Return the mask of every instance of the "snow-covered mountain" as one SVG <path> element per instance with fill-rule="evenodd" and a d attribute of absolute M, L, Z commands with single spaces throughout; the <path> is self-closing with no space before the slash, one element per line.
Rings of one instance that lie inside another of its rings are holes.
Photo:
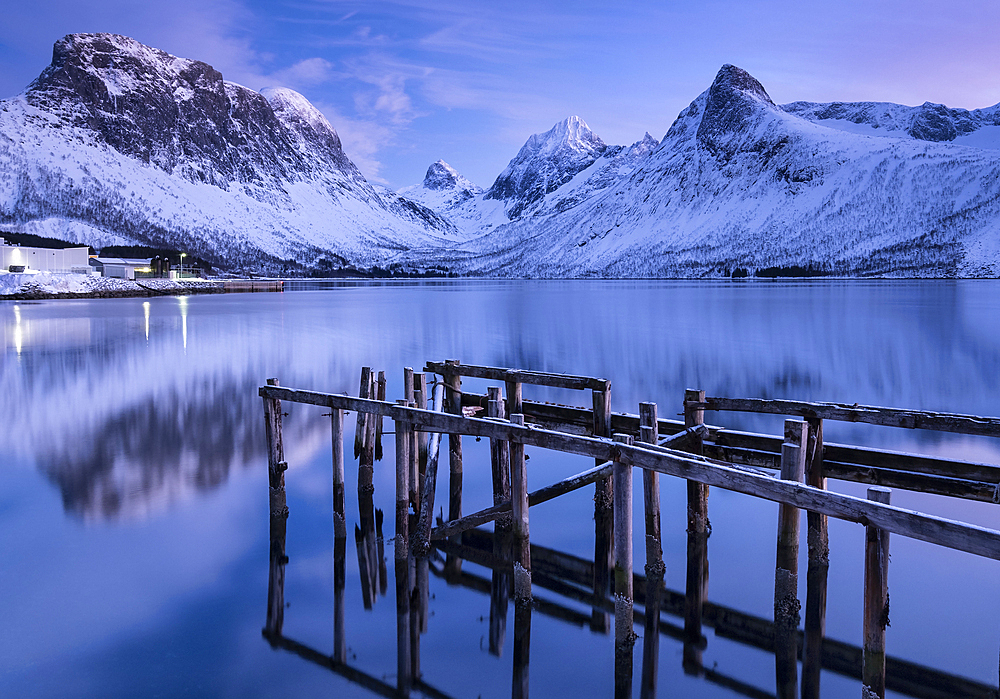
<path fill-rule="evenodd" d="M 221 74 L 205 63 L 172 56 L 120 35 L 77 33 L 55 43 L 52 64 L 19 96 L 0 102 L 0 221 L 5 228 L 98 245 L 117 242 L 187 250 L 220 266 L 280 269 L 283 264 L 374 264 L 396 259 L 410 247 L 443 245 L 454 227 L 428 209 L 403 198 L 380 196 L 345 155 L 334 127 L 302 96 L 286 88 L 256 92 L 224 80 Z"/>
<path fill-rule="evenodd" d="M 759 81 L 737 67 L 725 65 L 711 86 L 679 115 L 659 146 L 636 144 L 638 155 L 590 190 L 577 187 L 607 164 L 607 146 L 588 129 L 578 128 L 575 148 L 545 146 L 550 140 L 574 142 L 571 119 L 541 137 L 533 136 L 485 197 L 504 195 L 509 221 L 470 232 L 467 243 L 438 255 L 438 262 L 475 274 L 522 276 L 710 276 L 731 274 L 735 269 L 803 266 L 843 275 L 990 276 L 1000 275 L 1000 151 L 990 147 L 999 107 L 971 112 L 928 106 L 909 108 L 896 105 L 775 105 Z M 552 159 L 566 163 L 564 176 L 548 167 Z M 454 220 L 462 228 L 472 219 Z"/>

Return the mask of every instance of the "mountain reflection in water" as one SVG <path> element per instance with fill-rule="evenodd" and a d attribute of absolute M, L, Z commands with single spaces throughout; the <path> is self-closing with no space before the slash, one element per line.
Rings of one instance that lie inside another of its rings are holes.
<path fill-rule="evenodd" d="M 612 380 L 612 409 L 636 413 L 639 401 L 657 401 L 662 418 L 675 417 L 685 388 L 703 388 L 711 395 L 834 401 L 999 416 L 1000 287 L 996 281 L 621 282 L 597 281 L 335 283 L 322 290 L 200 297 L 1 303 L 0 422 L 0 526 L 1 586 L 0 681 L 9 696 L 84 696 L 187 695 L 294 696 L 321 693 L 368 697 L 370 692 L 272 650 L 259 637 L 268 575 L 267 486 L 260 385 L 273 376 L 284 386 L 357 394 L 360 366 L 389 370 L 388 400 L 402 398 L 400 368 L 453 357 L 467 363 L 602 376 Z M 996 679 L 996 566 L 894 538 L 889 655 L 984 683 Z M 288 404 L 284 427 L 290 511 L 283 634 L 330 658 L 336 549 L 330 529 L 330 422 L 319 409 Z M 432 560 L 426 634 L 422 640 L 424 679 L 452 696 L 509 696 L 514 630 L 491 644 L 489 610 L 494 568 L 467 564 L 461 584 L 448 585 Z M 360 539 L 345 544 L 345 663 L 394 687 L 395 608 L 381 596 L 392 596 L 392 571 L 379 567 L 391 553 L 392 523 L 379 537 L 377 511 L 394 512 L 392 470 L 382 462 L 375 468 L 372 504 L 348 497 L 348 521 L 359 525 Z M 710 603 L 758 619 L 768 619 L 773 593 L 774 508 L 713 490 Z M 537 696 L 606 694 L 614 654 L 606 636 L 590 631 L 591 605 L 541 588 L 531 622 L 531 682 Z M 831 423 L 826 439 L 1000 463 L 1000 446 L 989 440 Z M 832 526 L 829 636 L 845 643 L 860 641 L 858 528 Z M 592 492 L 532 509 L 532 541 L 586 563 L 593 550 Z M 758 647 L 735 644 L 707 622 L 703 669 L 763 690 L 773 680 L 773 657 Z M 684 589 L 683 489 L 663 481 L 666 587 Z M 660 684 L 688 697 L 730 696 L 716 684 L 682 674 L 683 644 L 674 646 L 662 639 Z M 951 502 L 899 492 L 892 502 L 997 528 L 1000 518 L 989 503 Z M 472 467 L 476 445 L 470 440 L 466 485 L 469 511 L 491 503 L 489 474 Z M 580 470 L 578 462 L 532 454 L 530 478 L 539 485 Z M 780 434 L 781 417 L 733 414 L 725 425 Z M 582 404 L 572 392 L 534 389 L 525 398 Z M 855 686 L 834 672 L 823 679 L 830 695 Z M 485 392 L 486 382 L 467 381 L 468 390 Z M 552 577 L 568 590 L 573 579 Z M 347 444 L 355 426 L 345 420 Z"/>

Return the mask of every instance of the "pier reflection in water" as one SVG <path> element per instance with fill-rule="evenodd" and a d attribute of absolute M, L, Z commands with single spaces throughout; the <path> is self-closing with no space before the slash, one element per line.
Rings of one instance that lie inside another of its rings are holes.
<path fill-rule="evenodd" d="M 613 615 L 622 600 L 594 588 L 599 562 L 531 543 L 526 594 L 511 520 L 498 517 L 494 531 L 468 529 L 459 536 L 434 541 L 426 552 L 411 543 L 428 524 L 409 513 L 411 502 L 398 500 L 394 572 L 397 620 L 395 684 L 351 665 L 346 654 L 348 631 L 345 624 L 346 534 L 343 500 L 344 469 L 342 448 L 343 410 L 332 410 L 334 453 L 334 560 L 333 655 L 328 655 L 284 634 L 287 507 L 272 498 L 270 518 L 271 540 L 266 623 L 262 634 L 269 644 L 330 670 L 376 695 L 390 697 L 424 696 L 449 697 L 421 671 L 421 636 L 428 633 L 430 582 L 464 589 L 483 595 L 482 609 L 489 609 L 489 654 L 500 656 L 504 645 L 511 589 L 515 590 L 511 697 L 528 697 L 532 614 L 537 613 L 566 626 L 609 634 L 611 629 L 595 625 L 595 618 Z M 747 697 L 797 697 L 799 660 L 802 664 L 802 696 L 819 697 L 821 670 L 861 681 L 863 648 L 823 637 L 827 575 L 823 542 L 810 541 L 810 569 L 807 577 L 805 629 L 798 630 L 798 609 L 791 624 L 779 614 L 780 600 L 776 590 L 776 622 L 708 601 L 708 554 L 711 525 L 688 513 L 686 590 L 682 592 L 665 587 L 658 536 L 647 536 L 647 575 L 631 576 L 635 604 L 642 609 L 632 615 L 634 629 L 642 632 L 640 696 L 651 697 L 671 688 L 658 686 L 662 636 L 681 647 L 680 660 L 685 674 Z M 363 607 L 368 610 L 388 588 L 381 513 L 372 509 L 372 474 L 380 417 L 359 415 L 358 509 L 361 525 L 355 527 Z M 885 688 L 902 695 L 922 699 L 945 697 L 998 698 L 997 688 L 890 656 L 886 658 Z M 703 654 L 709 643 L 703 629 L 712 628 L 714 637 L 773 654 L 777 680 L 773 690 L 703 663 Z M 395 438 L 398 462 L 410 463 L 411 449 L 426 454 L 412 425 L 397 423 Z M 633 655 L 616 648 L 616 682 L 625 674 L 618 665 L 626 662 L 627 685 L 616 689 L 616 696 L 630 696 Z M 657 443 L 655 408 L 641 416 L 642 442 Z M 283 478 L 281 439 L 269 439 L 274 476 Z M 269 432 L 280 431 L 281 411 L 268 413 Z M 491 444 L 491 460 L 497 464 L 513 456 Z M 438 453 L 434 435 L 426 471 L 432 475 Z M 495 483 L 509 498 L 525 485 Z M 691 427 L 701 424 L 703 418 L 692 410 L 684 422 Z M 658 498 L 657 488 L 647 485 L 646 498 Z M 397 487 L 397 492 L 420 498 L 420 493 Z M 531 595 L 530 586 L 547 592 L 545 597 Z M 646 519 L 647 534 L 660 523 Z M 506 443 L 511 452 L 524 446 Z M 364 635 L 365 627 L 350 631 Z"/>
<path fill-rule="evenodd" d="M 635 628 L 642 632 L 642 668 L 640 681 L 642 696 L 653 696 L 670 688 L 656 687 L 661 637 L 682 646 L 685 672 L 749 698 L 773 698 L 777 694 L 770 688 L 759 687 L 699 662 L 708 640 L 700 629 L 710 627 L 715 636 L 770 653 L 775 650 L 773 621 L 704 600 L 696 637 L 687 626 L 694 595 L 661 587 L 663 582 L 634 575 L 635 603 L 645 609 L 635 614 Z M 272 517 L 272 531 L 278 538 L 272 541 L 267 622 L 262 635 L 273 647 L 283 649 L 330 670 L 379 696 L 406 697 L 411 687 L 432 698 L 449 696 L 420 675 L 420 634 L 413 631 L 418 618 L 426 618 L 425 595 L 409 577 L 411 558 L 396 567 L 399 664 L 409 672 L 394 685 L 351 666 L 345 659 L 346 637 L 343 590 L 345 559 L 341 538 L 335 556 L 334 655 L 328 655 L 285 636 L 281 611 L 284 606 L 284 517 Z M 581 604 L 614 614 L 613 598 L 594 599 L 591 583 L 595 562 L 532 543 L 532 585 L 550 593 L 559 601 L 535 596 L 530 604 L 515 605 L 512 681 L 512 697 L 528 697 L 531 619 L 533 612 L 578 629 L 591 628 L 591 614 L 580 610 Z M 494 552 L 496 535 L 481 528 L 464 532 L 460 545 L 446 540 L 436 542 L 428 565 L 432 580 L 470 590 L 483 596 L 483 609 L 498 610 L 503 589 L 493 583 L 497 575 L 512 583 L 511 560 Z M 943 697 L 976 697 L 996 699 L 997 688 L 889 656 L 887 660 L 886 689 L 917 699 L 937 699 Z M 831 639 L 823 639 L 819 654 L 803 666 L 803 675 L 825 670 L 856 680 L 861 680 L 862 648 Z M 475 565 L 476 573 L 463 567 L 456 575 L 446 573 L 445 556 Z M 795 633 L 797 644 L 801 649 L 804 636 L 816 631 L 806 614 L 806 629 Z M 649 611 L 658 608 L 660 613 L 655 618 L 656 633 L 651 633 Z M 648 591 L 660 589 L 658 597 L 650 598 Z M 697 564 L 707 568 L 706 559 Z"/>

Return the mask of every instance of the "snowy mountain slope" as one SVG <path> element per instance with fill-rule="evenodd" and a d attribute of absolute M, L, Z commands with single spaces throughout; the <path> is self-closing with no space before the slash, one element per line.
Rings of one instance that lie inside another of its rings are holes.
<path fill-rule="evenodd" d="M 826 103 L 795 102 L 781 107 L 785 111 L 834 128 L 872 135 L 907 136 L 921 140 L 940 142 L 947 141 L 963 144 L 968 137 L 984 129 L 991 130 L 995 127 L 1000 127 L 1000 105 L 970 111 L 927 102 L 917 108 L 890 103 L 867 102 L 855 103 L 832 102 Z"/>
<path fill-rule="evenodd" d="M 368 265 L 393 259 L 413 245 L 441 245 L 453 227 L 426 208 L 396 197 L 385 200 L 365 179 L 343 152 L 337 132 L 305 98 L 291 90 L 277 89 L 260 94 L 226 81 L 206 63 L 178 58 L 115 34 L 68 35 L 55 44 L 52 63 L 20 96 L 0 102 L 0 222 L 7 227 L 89 243 L 108 239 L 188 250 L 223 267 L 275 267 L 286 259 L 308 264 L 323 255 L 338 262 Z"/>
<path fill-rule="evenodd" d="M 471 273 L 519 276 L 695 276 L 728 274 L 735 268 L 810 265 L 838 274 L 893 274 L 919 276 L 990 275 L 1000 274 L 1000 152 L 916 139 L 872 137 L 823 126 L 775 106 L 760 83 L 739 68 L 723 66 L 712 86 L 680 114 L 660 145 L 626 177 L 575 206 L 554 215 L 513 220 L 439 259 Z"/>

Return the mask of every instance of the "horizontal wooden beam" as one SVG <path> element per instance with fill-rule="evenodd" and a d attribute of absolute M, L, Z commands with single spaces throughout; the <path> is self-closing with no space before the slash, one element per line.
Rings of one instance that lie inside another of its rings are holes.
<path fill-rule="evenodd" d="M 552 387 L 582 390 L 587 389 L 602 391 L 610 390 L 610 380 L 601 378 L 503 368 L 458 364 L 447 364 L 443 362 L 427 362 L 424 368 L 424 372 L 431 372 L 446 376 L 455 375 L 472 378 L 479 378 L 507 382 L 515 382 Z"/>
<path fill-rule="evenodd" d="M 1000 560 L 1000 531 L 985 528 L 771 477 L 742 469 L 734 465 L 726 466 L 684 453 L 641 444 L 626 445 L 601 438 L 573 435 L 503 422 L 440 413 L 373 400 L 274 386 L 264 386 L 259 389 L 260 396 L 347 410 L 357 410 L 377 414 L 444 433 L 470 435 L 520 443 L 607 461 L 615 461 L 782 503 L 845 520 L 875 526 L 893 533 L 982 556 Z"/>
<path fill-rule="evenodd" d="M 982 436 L 1000 437 L 1000 418 L 858 405 L 780 400 L 709 397 L 696 406 L 706 410 L 762 413 L 825 419 L 915 429 L 922 429 Z"/>

